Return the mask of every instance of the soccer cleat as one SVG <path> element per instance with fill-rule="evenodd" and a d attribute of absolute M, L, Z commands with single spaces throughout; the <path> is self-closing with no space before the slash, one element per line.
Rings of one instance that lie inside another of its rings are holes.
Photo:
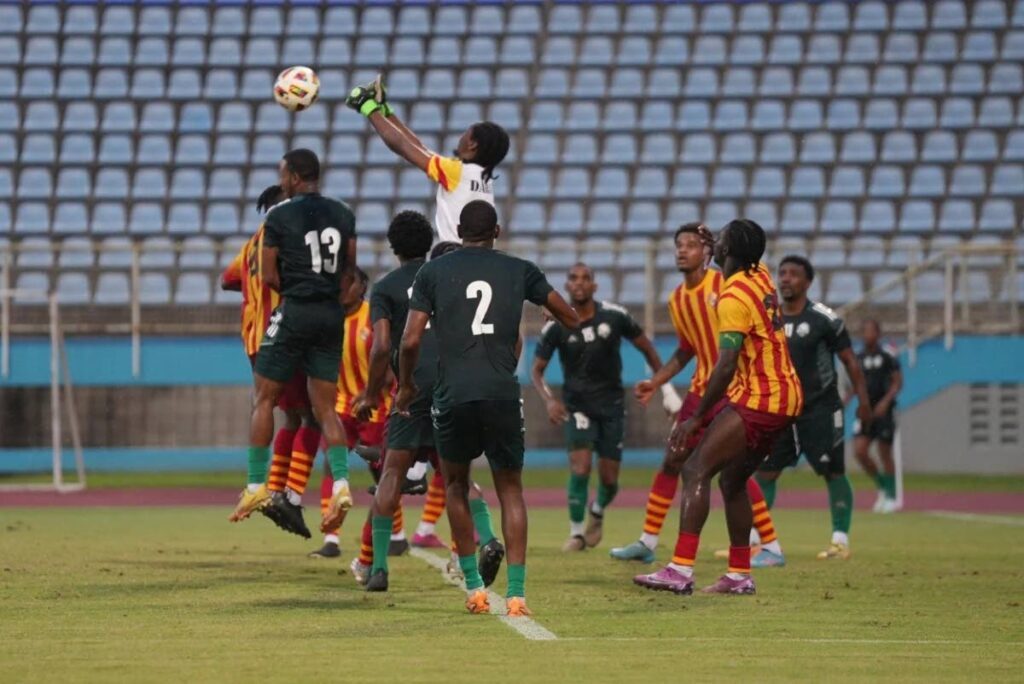
<path fill-rule="evenodd" d="M 899 511 L 902 507 L 898 504 L 896 500 L 886 497 L 883 501 L 882 505 L 877 512 L 884 514 L 891 514 Z"/>
<path fill-rule="evenodd" d="M 526 606 L 525 598 L 521 597 L 513 597 L 507 599 L 506 604 L 508 617 L 527 617 L 532 615 L 532 612 Z"/>
<path fill-rule="evenodd" d="M 446 544 L 434 533 L 423 535 L 416 533 L 411 540 L 411 546 L 418 548 L 446 548 Z"/>
<path fill-rule="evenodd" d="M 341 551 L 339 545 L 334 542 L 324 542 L 322 547 L 310 553 L 309 557 L 316 559 L 336 558 L 341 556 Z"/>
<path fill-rule="evenodd" d="M 361 585 L 366 585 L 369 578 L 369 574 L 371 569 L 371 565 L 360 562 L 358 558 L 355 558 L 350 565 L 350 570 L 356 582 Z"/>
<path fill-rule="evenodd" d="M 595 547 L 601 542 L 603 535 L 603 516 L 591 513 L 590 520 L 586 528 L 583 536 L 588 547 Z"/>
<path fill-rule="evenodd" d="M 428 486 L 426 476 L 416 480 L 404 479 L 402 487 L 402 495 L 423 495 L 427 493 Z"/>
<path fill-rule="evenodd" d="M 638 540 L 626 546 L 613 548 L 610 552 L 610 556 L 615 559 L 628 561 L 633 560 L 645 563 L 652 563 L 655 559 L 655 552 Z"/>
<path fill-rule="evenodd" d="M 353 449 L 355 453 L 368 463 L 375 463 L 379 462 L 382 456 L 382 451 L 380 447 L 370 446 L 359 442 Z"/>
<path fill-rule="evenodd" d="M 270 493 L 266 486 L 261 484 L 255 491 L 251 491 L 247 488 L 243 491 L 233 512 L 229 517 L 230 522 L 237 522 L 248 518 L 253 512 L 261 509 L 270 504 L 271 498 Z"/>
<path fill-rule="evenodd" d="M 847 545 L 842 544 L 832 543 L 826 550 L 818 553 L 817 555 L 817 559 L 822 560 L 828 560 L 832 559 L 845 560 L 849 559 L 850 555 L 850 551 Z"/>
<path fill-rule="evenodd" d="M 478 565 L 479 571 L 485 587 L 489 587 L 495 580 L 505 554 L 505 549 L 501 542 L 494 538 L 480 548 L 479 552 Z"/>
<path fill-rule="evenodd" d="M 785 556 L 781 553 L 776 553 L 762 547 L 757 553 L 752 556 L 751 561 L 751 568 L 781 567 L 785 566 Z"/>
<path fill-rule="evenodd" d="M 874 504 L 872 509 L 874 513 L 882 513 L 887 498 L 885 493 L 883 490 L 879 490 Z"/>
<path fill-rule="evenodd" d="M 756 593 L 756 588 L 752 578 L 749 574 L 745 574 L 741 579 L 734 579 L 726 575 L 721 576 L 718 581 L 711 585 L 702 589 L 700 593 L 713 594 L 751 595 Z"/>
<path fill-rule="evenodd" d="M 466 607 L 471 614 L 484 614 L 489 613 L 490 608 L 487 591 L 483 589 L 477 589 L 467 595 Z"/>
<path fill-rule="evenodd" d="M 563 552 L 585 551 L 587 547 L 586 539 L 581 535 L 572 535 L 567 540 L 562 547 Z"/>
<path fill-rule="evenodd" d="M 398 540 L 392 540 L 389 542 L 388 555 L 390 557 L 395 557 L 407 554 L 411 545 L 407 539 L 403 538 Z"/>
<path fill-rule="evenodd" d="M 378 569 L 371 574 L 368 579 L 365 586 L 367 592 L 384 592 L 388 591 L 388 572 L 382 569 Z"/>
<path fill-rule="evenodd" d="M 634 576 L 633 583 L 651 590 L 668 591 L 678 595 L 691 595 L 693 591 L 695 581 L 692 574 L 688 576 L 677 571 L 668 565 L 657 572 Z"/>
<path fill-rule="evenodd" d="M 350 489 L 347 482 L 343 482 L 331 498 L 326 512 L 323 517 L 320 526 L 321 532 L 326 532 L 335 529 L 340 525 L 345 513 L 352 507 L 353 503 Z"/>
<path fill-rule="evenodd" d="M 301 506 L 292 504 L 282 492 L 273 492 L 270 503 L 261 510 L 263 514 L 274 522 L 279 528 L 307 539 L 312 536 L 304 521 Z"/>

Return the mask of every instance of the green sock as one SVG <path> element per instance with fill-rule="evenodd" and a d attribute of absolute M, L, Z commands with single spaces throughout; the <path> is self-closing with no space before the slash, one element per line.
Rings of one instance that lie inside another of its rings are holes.
<path fill-rule="evenodd" d="M 525 597 L 525 586 L 526 568 L 525 564 L 521 564 L 517 565 L 509 564 L 507 568 L 508 579 L 507 598 L 520 597 Z"/>
<path fill-rule="evenodd" d="M 755 479 L 761 488 L 764 496 L 767 507 L 771 509 L 773 506 L 776 495 L 777 479 L 767 480 L 755 475 Z"/>
<path fill-rule="evenodd" d="M 466 587 L 468 591 L 472 591 L 483 588 L 484 585 L 478 569 L 477 559 L 475 555 L 459 556 L 459 564 L 464 576 Z"/>
<path fill-rule="evenodd" d="M 849 533 L 852 518 L 853 496 L 852 488 L 848 478 L 843 475 L 836 478 L 828 480 L 827 484 L 833 531 Z"/>
<path fill-rule="evenodd" d="M 886 488 L 885 478 L 885 474 L 880 471 L 875 474 L 874 479 L 876 486 L 879 491 L 885 492 Z"/>
<path fill-rule="evenodd" d="M 587 498 L 589 485 L 589 475 L 578 475 L 570 472 L 568 488 L 568 497 L 569 517 L 571 522 L 576 523 L 583 523 L 585 518 Z"/>
<path fill-rule="evenodd" d="M 262 484 L 266 481 L 267 477 L 268 462 L 270 457 L 270 446 L 249 446 L 248 451 L 247 484 Z"/>
<path fill-rule="evenodd" d="M 470 500 L 470 509 L 475 529 L 479 538 L 479 542 L 481 546 L 486 544 L 495 539 L 495 535 L 492 529 L 492 523 L 488 505 L 483 498 Z"/>
<path fill-rule="evenodd" d="M 592 507 L 591 512 L 597 515 L 603 515 L 605 509 L 615 498 L 619 489 L 618 484 L 606 485 L 599 482 L 597 493 L 597 498 L 594 506 Z"/>
<path fill-rule="evenodd" d="M 881 474 L 882 482 L 882 488 L 888 498 L 892 499 L 896 499 L 896 479 L 894 474 L 886 474 Z"/>
<path fill-rule="evenodd" d="M 392 528 L 392 517 L 388 516 L 373 516 L 372 521 L 372 535 L 373 557 L 371 569 L 371 573 L 376 572 L 378 570 L 388 571 L 388 565 L 387 558 Z"/>
<path fill-rule="evenodd" d="M 348 467 L 348 450 L 343 444 L 327 448 L 327 456 L 330 467 L 332 477 L 334 480 L 347 479 L 349 474 Z"/>

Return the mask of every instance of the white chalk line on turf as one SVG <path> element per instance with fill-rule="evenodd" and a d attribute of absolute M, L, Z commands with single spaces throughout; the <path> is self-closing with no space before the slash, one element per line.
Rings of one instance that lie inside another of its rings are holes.
<path fill-rule="evenodd" d="M 978 645 L 1023 646 L 1024 642 L 1000 642 L 976 640 L 975 641 L 955 639 L 901 639 L 853 638 L 806 638 L 792 637 L 752 638 L 744 636 L 744 641 L 755 642 L 776 643 L 780 640 L 790 643 L 821 644 L 868 645 Z M 688 642 L 735 643 L 735 637 L 630 637 L 597 636 L 593 637 L 566 637 L 559 641 L 597 641 L 620 642 Z"/>
<path fill-rule="evenodd" d="M 528 640 L 544 641 L 557 640 L 557 636 L 531 618 L 525 617 L 507 617 L 505 599 L 492 592 L 488 591 L 491 614 L 496 616 L 502 622 Z M 410 555 L 420 559 L 440 571 L 443 578 L 449 583 L 465 592 L 465 585 L 463 581 L 454 579 L 446 573 L 447 560 L 430 552 L 417 548 L 410 549 Z"/>
<path fill-rule="evenodd" d="M 1024 517 L 1018 517 L 956 512 L 952 511 L 935 510 L 927 511 L 928 515 L 961 521 L 997 524 L 1016 526 L 1024 526 Z"/>

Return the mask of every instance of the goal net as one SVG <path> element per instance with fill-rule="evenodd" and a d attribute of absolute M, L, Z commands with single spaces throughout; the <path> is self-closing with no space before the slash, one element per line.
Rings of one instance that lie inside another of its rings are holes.
<path fill-rule="evenodd" d="M 37 463 L 29 463 L 27 468 L 19 457 L 16 472 L 0 456 L 0 491 L 48 490 L 62 492 L 77 491 L 86 488 L 86 474 L 79 429 L 74 403 L 73 388 L 68 364 L 63 331 L 60 320 L 57 294 L 40 290 L 7 289 L 0 286 L 0 371 L 6 380 L 11 374 L 10 316 L 12 303 L 45 303 L 48 311 L 49 401 L 50 426 L 49 459 L 43 458 Z M 66 451 L 70 451 L 68 463 L 65 462 Z"/>

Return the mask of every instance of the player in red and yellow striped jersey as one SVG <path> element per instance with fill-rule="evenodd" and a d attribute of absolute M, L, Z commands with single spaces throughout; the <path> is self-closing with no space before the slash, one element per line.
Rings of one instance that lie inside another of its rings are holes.
<path fill-rule="evenodd" d="M 684 594 L 692 593 L 694 585 L 693 570 L 701 532 L 709 512 L 711 478 L 720 473 L 719 484 L 725 504 L 730 541 L 728 572 L 704 591 L 711 593 L 752 594 L 756 588 L 750 576 L 750 534 L 753 517 L 746 484 L 781 432 L 791 424 L 802 408 L 802 390 L 788 351 L 774 281 L 761 263 L 766 241 L 763 229 L 753 221 L 738 218 L 727 225 L 715 245 L 715 261 L 722 269 L 724 279 L 717 306 L 719 333 L 718 359 L 707 380 L 707 387 L 693 415 L 674 427 L 669 447 L 682 454 L 710 417 L 715 416 L 682 468 L 683 486 L 680 532 L 672 562 L 656 573 L 637 576 L 633 581 L 641 586 Z M 714 414 L 724 397 L 729 402 Z"/>
<path fill-rule="evenodd" d="M 723 281 L 722 272 L 708 268 L 713 238 L 707 227 L 698 222 L 683 224 L 676 232 L 674 238 L 677 266 L 685 278 L 669 297 L 669 313 L 679 340 L 679 345 L 675 353 L 650 379 L 638 383 L 635 396 L 646 407 L 658 387 L 664 392 L 673 389 L 669 381 L 696 357 L 696 365 L 686 398 L 677 414 L 676 422 L 683 422 L 694 414 L 706 389 L 711 371 L 718 359 L 718 318 L 716 307 Z M 616 559 L 652 562 L 662 527 L 678 487 L 682 466 L 698 442 L 711 418 L 724 403 L 723 398 L 681 451 L 669 449 L 652 484 L 647 504 L 642 534 L 639 540 L 626 546 L 612 549 L 611 556 Z M 759 565 L 758 558 L 776 565 L 782 564 L 782 555 L 771 518 L 763 502 L 764 498 L 756 481 L 750 480 L 748 491 L 755 508 L 756 535 L 751 536 L 769 551 L 755 559 L 755 567 Z"/>
<path fill-rule="evenodd" d="M 309 533 L 305 526 L 296 502 L 289 505 L 285 492 L 290 463 L 293 450 L 308 451 L 311 447 L 314 453 L 320 439 L 320 434 L 312 415 L 305 388 L 305 376 L 298 372 L 287 387 L 277 405 L 286 415 L 285 425 L 276 433 L 273 445 L 273 456 L 266 486 L 268 500 L 259 510 L 285 530 L 308 537 Z M 221 276 L 221 289 L 242 292 L 241 335 L 245 351 L 252 364 L 254 362 L 272 313 L 280 302 L 280 295 L 264 283 L 261 276 L 262 268 L 264 228 L 262 224 L 246 242 Z M 285 198 L 279 185 L 267 187 L 257 200 L 257 210 L 263 213 Z"/>

